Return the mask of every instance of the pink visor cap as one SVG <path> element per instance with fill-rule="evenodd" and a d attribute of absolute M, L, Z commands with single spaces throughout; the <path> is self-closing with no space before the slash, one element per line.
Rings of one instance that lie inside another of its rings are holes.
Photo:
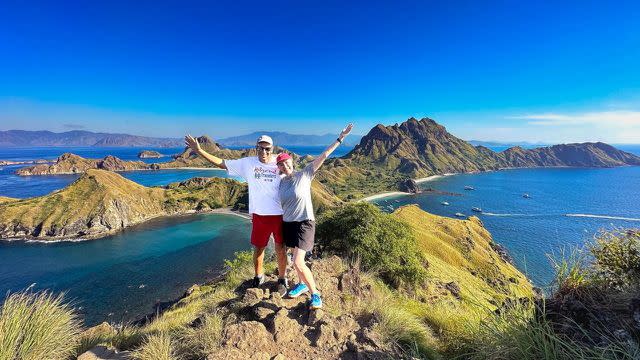
<path fill-rule="evenodd" d="M 282 153 L 278 155 L 276 159 L 276 163 L 278 164 L 292 158 L 289 154 L 285 153 Z"/>

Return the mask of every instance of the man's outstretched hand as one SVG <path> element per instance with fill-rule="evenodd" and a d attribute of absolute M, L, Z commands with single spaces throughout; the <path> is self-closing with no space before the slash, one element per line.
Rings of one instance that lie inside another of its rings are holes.
<path fill-rule="evenodd" d="M 339 136 L 339 137 L 341 140 L 345 138 L 351 131 L 353 127 L 353 124 L 351 123 L 349 124 L 348 124 L 346 128 L 342 130 L 342 131 Z"/>
<path fill-rule="evenodd" d="M 198 140 L 190 135 L 186 135 L 185 138 L 185 144 L 194 151 L 198 153 L 201 149 L 200 145 L 198 142 Z"/>

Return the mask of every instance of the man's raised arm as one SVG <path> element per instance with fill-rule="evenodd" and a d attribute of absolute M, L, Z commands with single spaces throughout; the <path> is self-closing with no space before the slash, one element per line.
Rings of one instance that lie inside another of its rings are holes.
<path fill-rule="evenodd" d="M 202 149 L 196 138 L 192 137 L 190 134 L 185 137 L 185 144 L 200 156 L 201 156 L 214 165 L 219 168 L 223 169 L 227 169 L 224 159 L 222 159 L 211 154 Z"/>

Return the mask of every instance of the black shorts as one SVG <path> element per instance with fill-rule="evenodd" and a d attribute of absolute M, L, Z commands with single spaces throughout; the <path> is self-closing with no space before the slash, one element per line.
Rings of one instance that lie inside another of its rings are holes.
<path fill-rule="evenodd" d="M 314 245 L 315 229 L 315 221 L 311 220 L 304 220 L 306 221 L 283 222 L 283 234 L 284 242 L 287 247 L 295 248 L 296 247 L 306 251 L 312 251 Z"/>

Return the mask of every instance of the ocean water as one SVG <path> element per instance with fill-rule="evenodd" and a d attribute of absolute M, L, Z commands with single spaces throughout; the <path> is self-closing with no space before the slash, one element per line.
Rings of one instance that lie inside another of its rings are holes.
<path fill-rule="evenodd" d="M 76 242 L 62 242 L 47 244 L 23 242 L 0 242 L 0 293 L 14 292 L 32 286 L 36 290 L 48 289 L 57 292 L 66 291 L 66 296 L 79 310 L 88 326 L 105 320 L 116 322 L 135 320 L 153 312 L 154 304 L 175 299 L 193 284 L 202 282 L 218 274 L 224 259 L 232 258 L 234 252 L 249 249 L 250 221 L 234 215 L 213 214 L 195 215 L 155 219 L 112 236 L 97 240 Z"/>
<path fill-rule="evenodd" d="M 472 174 L 464 174 L 442 177 L 419 185 L 423 188 L 427 188 L 460 194 L 459 196 L 445 195 L 428 192 L 415 195 L 390 197 L 375 201 L 386 211 L 408 204 L 416 204 L 426 211 L 443 216 L 454 217 L 456 213 L 478 216 L 493 236 L 495 241 L 506 246 L 517 267 L 528 275 L 537 286 L 549 286 L 554 274 L 548 256 L 582 246 L 593 238 L 599 231 L 626 228 L 640 228 L 640 167 L 620 167 L 608 169 L 588 168 L 518 169 Z M 473 207 L 482 208 L 482 214 L 472 211 Z M 465 185 L 476 189 L 472 191 L 464 190 Z M 530 198 L 523 198 L 524 193 L 530 194 Z M 448 202 L 450 206 L 443 206 L 441 202 Z"/>

